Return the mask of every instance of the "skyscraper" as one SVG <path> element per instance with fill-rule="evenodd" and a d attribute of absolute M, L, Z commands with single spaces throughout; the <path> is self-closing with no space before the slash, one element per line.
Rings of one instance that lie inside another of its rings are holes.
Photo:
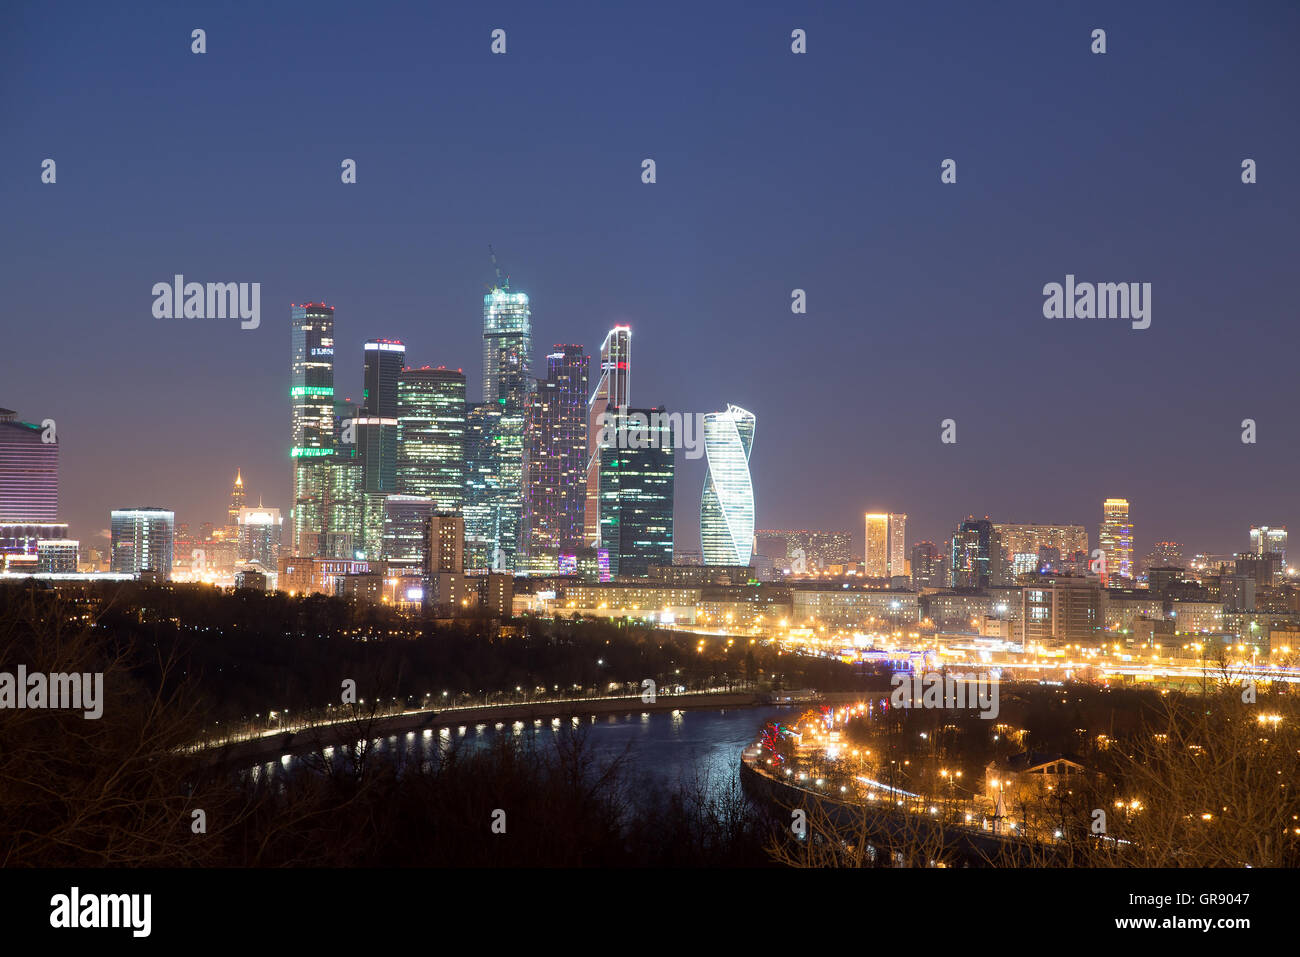
<path fill-rule="evenodd" d="M 322 303 L 291 305 L 292 370 L 291 375 L 292 428 L 291 458 L 294 464 L 291 544 L 294 554 L 312 554 L 323 531 L 324 520 L 323 503 L 317 495 L 325 483 L 325 475 L 317 474 L 324 464 L 323 460 L 335 452 L 334 385 L 334 308 Z"/>
<path fill-rule="evenodd" d="M 922 588 L 940 585 L 943 577 L 941 573 L 942 558 L 939 547 L 933 542 L 923 541 L 915 544 L 911 551 L 911 571 L 913 588 Z"/>
<path fill-rule="evenodd" d="M 500 509 L 502 500 L 499 490 L 498 466 L 495 443 L 503 413 L 501 403 L 485 403 L 466 407 L 466 440 L 465 496 L 462 510 L 465 522 L 464 560 L 466 569 L 480 570 L 492 567 L 496 560 L 494 554 L 500 534 Z"/>
<path fill-rule="evenodd" d="M 238 529 L 238 558 L 245 561 L 256 561 L 273 572 L 277 567 L 280 550 L 283 521 L 279 509 L 259 506 L 255 508 L 242 507 L 236 518 Z"/>
<path fill-rule="evenodd" d="M 111 570 L 116 573 L 137 574 L 147 570 L 165 580 L 170 578 L 173 561 L 174 533 L 174 511 L 147 507 L 118 509 L 111 511 Z"/>
<path fill-rule="evenodd" d="M 905 529 L 907 517 L 905 513 L 868 513 L 865 517 L 865 576 L 875 578 L 886 578 L 903 575 L 906 564 Z"/>
<path fill-rule="evenodd" d="M 704 440 L 707 469 L 701 503 L 701 543 L 704 563 L 748 566 L 752 553 L 755 512 L 753 488 L 748 464 L 752 446 L 756 420 L 753 414 L 730 403 L 725 412 L 704 415 Z"/>
<path fill-rule="evenodd" d="M 1103 502 L 1103 518 L 1099 533 L 1099 547 L 1104 553 L 1107 578 L 1133 579 L 1133 527 L 1129 519 L 1129 503 L 1126 499 L 1108 498 Z"/>
<path fill-rule="evenodd" d="M 524 435 L 523 524 L 521 547 L 530 571 L 555 572 L 560 549 L 572 549 L 582 544 L 586 501 L 588 357 L 579 345 L 556 345 L 556 351 L 547 356 L 547 379 L 538 381 L 536 390 L 531 394 Z"/>
<path fill-rule="evenodd" d="M 397 382 L 398 452 L 397 483 L 399 493 L 432 497 L 441 511 L 454 511 L 462 508 L 465 491 L 466 431 L 466 380 L 462 371 L 424 366 L 418 369 L 403 368 Z"/>
<path fill-rule="evenodd" d="M 228 529 L 237 533 L 240 520 L 240 515 L 245 503 L 245 492 L 242 481 L 242 471 L 237 468 L 237 475 L 232 488 L 230 504 L 228 508 Z"/>
<path fill-rule="evenodd" d="M 608 550 L 609 576 L 647 577 L 650 565 L 672 565 L 674 548 L 675 437 L 671 421 L 662 408 L 610 410 L 610 424 L 602 430 L 603 441 L 599 450 L 599 512 L 601 552 Z M 747 544 L 752 544 L 752 519 Z"/>
<path fill-rule="evenodd" d="M 1253 526 L 1250 531 L 1250 551 L 1258 556 L 1270 552 L 1279 555 L 1281 566 L 1285 569 L 1286 563 L 1287 531 L 1284 526 Z"/>
<path fill-rule="evenodd" d="M 630 326 L 620 325 L 609 330 L 601 347 L 600 377 L 588 403 L 588 460 L 585 479 L 586 497 L 584 516 L 584 535 L 588 545 L 599 544 L 599 463 L 598 444 L 601 427 L 601 415 L 611 409 L 627 408 L 630 404 Z"/>
<path fill-rule="evenodd" d="M 366 493 L 395 493 L 397 488 L 398 422 L 398 382 L 405 364 L 405 346 L 398 340 L 377 339 L 366 341 L 364 348 L 364 385 L 360 416 L 355 419 L 358 457 L 361 461 L 363 488 Z"/>
<path fill-rule="evenodd" d="M 985 588 L 1002 584 L 1002 566 L 1004 558 L 999 534 L 988 519 L 976 520 L 972 518 L 960 523 L 951 541 L 950 574 L 953 587 L 962 588 Z"/>
<path fill-rule="evenodd" d="M 53 428 L 44 428 L 40 425 L 18 421 L 14 410 L 0 409 L 0 523 L 55 523 L 58 510 L 58 446 Z"/>
<path fill-rule="evenodd" d="M 532 342 L 529 298 L 526 293 L 510 291 L 508 278 L 499 286 L 493 287 L 483 299 L 483 387 L 484 403 L 503 401 L 508 409 L 523 409 L 526 394 L 534 387 L 530 375 Z"/>

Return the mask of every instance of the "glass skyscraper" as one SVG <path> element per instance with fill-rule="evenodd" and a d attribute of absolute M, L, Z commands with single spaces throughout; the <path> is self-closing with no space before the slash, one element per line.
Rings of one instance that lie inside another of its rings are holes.
<path fill-rule="evenodd" d="M 399 493 L 431 497 L 437 503 L 440 511 L 459 511 L 465 500 L 466 428 L 466 380 L 462 371 L 427 367 L 402 369 L 397 381 L 398 457 L 397 462 L 397 485 Z"/>
<path fill-rule="evenodd" d="M 609 426 L 601 430 L 604 440 L 599 450 L 599 492 L 600 551 L 608 550 L 609 576 L 647 577 L 650 565 L 672 565 L 674 542 L 675 436 L 672 424 L 662 408 L 656 409 L 623 409 L 612 415 Z"/>
<path fill-rule="evenodd" d="M 530 372 L 532 342 L 531 333 L 531 316 L 528 294 L 521 292 L 511 292 L 508 280 L 499 287 L 495 287 L 483 298 L 483 394 L 485 404 L 502 400 L 508 409 L 520 410 L 524 407 L 526 394 L 534 388 Z"/>
<path fill-rule="evenodd" d="M 601 415 L 608 410 L 628 407 L 630 403 L 630 326 L 620 325 L 609 330 L 601 347 L 600 360 L 600 376 L 588 405 L 588 461 L 585 478 L 586 498 L 584 513 L 584 536 L 588 545 L 599 545 L 599 456 L 597 446 L 601 429 Z"/>
<path fill-rule="evenodd" d="M 356 436 L 358 456 L 362 464 L 363 490 L 369 493 L 393 493 L 397 491 L 398 423 L 398 382 L 405 363 L 405 346 L 398 340 L 376 339 L 365 342 L 364 348 L 363 395 L 360 415 L 356 420 Z"/>
<path fill-rule="evenodd" d="M 0 523 L 55 523 L 58 510 L 58 447 L 55 435 L 38 425 L 17 420 L 15 411 L 0 408 Z"/>
<path fill-rule="evenodd" d="M 174 535 L 174 511 L 156 508 L 141 507 L 118 509 L 111 511 L 111 570 L 116 573 L 138 574 L 147 569 L 165 580 L 170 578 L 173 561 Z"/>
<path fill-rule="evenodd" d="M 701 544 L 704 564 L 748 566 L 752 556 L 755 513 L 753 488 L 748 464 L 754 436 L 755 415 L 730 403 L 725 412 L 704 415 L 704 447 L 708 466 L 701 503 Z"/>
<path fill-rule="evenodd" d="M 316 554 L 315 548 L 324 531 L 324 504 L 318 494 L 327 477 L 317 472 L 335 452 L 334 389 L 334 309 L 322 303 L 291 305 L 292 369 L 291 376 L 292 430 L 291 456 L 294 463 L 291 548 L 295 554 Z"/>
<path fill-rule="evenodd" d="M 539 380 L 530 400 L 524 434 L 523 525 L 521 549 L 530 571 L 555 572 L 560 549 L 571 550 L 582 543 L 586 502 L 588 373 L 589 359 L 579 345 L 556 345 L 556 351 L 547 356 L 547 379 Z"/>

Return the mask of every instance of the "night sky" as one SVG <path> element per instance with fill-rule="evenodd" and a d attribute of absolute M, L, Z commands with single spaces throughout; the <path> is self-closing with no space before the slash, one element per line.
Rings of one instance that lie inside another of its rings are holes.
<path fill-rule="evenodd" d="M 864 510 L 907 511 L 910 540 L 944 537 L 968 513 L 1001 521 L 1085 523 L 1094 540 L 1105 496 L 1130 498 L 1139 558 L 1156 539 L 1177 538 L 1190 552 L 1243 550 L 1251 522 L 1300 527 L 1296 280 L 1300 189 L 1300 9 L 1284 3 L 1041 3 L 759 4 L 158 4 L 148 10 L 98 4 L 0 4 L 0 286 L 4 293 L 0 402 L 30 421 L 55 418 L 61 444 L 61 512 L 73 535 L 92 542 L 114 506 L 165 505 L 183 522 L 221 521 L 237 465 L 253 502 L 290 506 L 289 303 L 322 300 L 336 307 L 337 393 L 359 398 L 364 339 L 402 338 L 410 363 L 463 367 L 478 399 L 488 242 L 533 306 L 535 375 L 552 343 L 579 342 L 594 352 L 612 323 L 633 325 L 633 404 L 705 413 L 735 402 L 758 416 L 752 457 L 759 527 L 850 528 L 860 548 Z M 1070 274 L 1085 282 L 1152 282 L 1152 326 L 1140 332 L 1122 321 L 1044 319 L 1042 286 Z M 196 282 L 261 282 L 261 328 L 245 331 L 234 320 L 154 319 L 150 287 L 179 273 Z M 696 549 L 703 463 L 678 463 L 678 548 Z M 940 444 L 940 420 L 957 419 L 957 445 Z M 793 288 L 808 290 L 808 315 L 790 313 Z M 507 30 L 507 55 L 490 55 L 490 32 Z M 940 162 L 957 159 L 958 183 L 940 184 Z M 342 159 L 358 161 L 358 184 L 340 183 Z M 1241 160 L 1258 161 L 1258 184 L 1241 184 Z M 808 54 L 789 52 L 793 28 L 807 30 Z M 1243 445 L 1240 421 L 1257 420 L 1259 444 Z M 1107 30 L 1107 54 L 1089 52 L 1094 27 Z M 207 30 L 207 54 L 190 53 L 193 28 Z M 57 160 L 57 184 L 40 183 L 44 158 Z M 644 157 L 656 159 L 658 183 L 640 182 Z"/>

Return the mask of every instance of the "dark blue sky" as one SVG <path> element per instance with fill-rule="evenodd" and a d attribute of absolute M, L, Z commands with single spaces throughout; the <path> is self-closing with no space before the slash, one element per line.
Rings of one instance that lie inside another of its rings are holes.
<path fill-rule="evenodd" d="M 1297 224 L 1300 220 L 1300 11 L 1292 4 L 1179 3 L 631 4 L 158 4 L 151 9 L 9 3 L 0 8 L 0 277 L 4 294 L 0 405 L 60 426 L 63 516 L 83 540 L 107 526 L 109 508 L 135 503 L 175 507 L 180 522 L 220 521 L 236 465 L 252 495 L 288 510 L 289 303 L 320 299 L 336 306 L 340 392 L 358 394 L 365 338 L 401 337 L 412 363 L 464 367 L 477 397 L 488 241 L 533 305 L 537 368 L 552 342 L 580 342 L 593 351 L 615 321 L 634 326 L 633 403 L 704 413 L 737 402 L 758 416 L 753 456 L 759 527 L 848 527 L 860 542 L 864 509 L 909 512 L 909 539 L 941 537 L 969 512 L 1005 521 L 1085 522 L 1094 538 L 1104 496 L 1130 498 L 1139 552 L 1171 536 L 1195 550 L 1240 550 L 1251 522 L 1297 526 Z M 243 332 L 234 321 L 153 319 L 151 286 L 179 272 L 192 280 L 261 282 L 262 327 Z M 1042 318 L 1044 283 L 1082 280 L 1152 282 L 1152 325 Z M 678 493 L 679 545 L 696 548 L 701 463 L 680 463 Z M 940 445 L 939 421 L 957 419 L 958 444 Z M 792 288 L 808 290 L 809 314 L 790 314 Z M 1259 444 L 1240 443 L 1242 418 L 1258 420 Z M 343 158 L 358 160 L 358 185 L 339 183 Z M 1108 54 L 1089 53 L 1092 28 L 1107 29 Z M 494 27 L 507 29 L 508 54 L 488 53 Z M 940 184 L 940 161 L 958 160 L 958 184 Z M 1258 161 L 1258 185 L 1240 183 L 1242 158 Z M 790 54 L 792 28 L 807 30 L 809 53 Z M 207 54 L 190 54 L 192 28 L 207 30 Z M 57 160 L 57 185 L 39 182 L 43 158 Z M 640 183 L 642 158 L 657 160 L 658 183 Z"/>

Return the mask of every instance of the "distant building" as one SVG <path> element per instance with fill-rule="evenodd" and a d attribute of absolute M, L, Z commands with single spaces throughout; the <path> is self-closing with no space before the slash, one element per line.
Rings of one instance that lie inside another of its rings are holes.
<path fill-rule="evenodd" d="M 1003 573 L 1004 555 L 999 534 L 988 519 L 976 520 L 972 518 L 961 522 L 953 536 L 949 563 L 951 580 L 954 588 L 985 588 L 1003 584 Z"/>
<path fill-rule="evenodd" d="M 527 570 L 538 573 L 556 572 L 559 552 L 576 548 L 583 543 L 587 496 L 585 484 L 588 469 L 587 400 L 589 358 L 578 345 L 555 345 L 555 351 L 547 356 L 547 378 L 538 380 L 536 389 L 529 397 L 523 448 L 523 521 L 521 548 Z"/>
<path fill-rule="evenodd" d="M 1023 603 L 1021 616 L 1024 626 L 1023 639 L 1026 644 L 1072 644 L 1081 643 L 1094 646 L 1102 643 L 1103 618 L 1101 588 L 1096 580 L 1069 576 L 1044 576 L 1036 583 L 1026 585 L 1023 590 Z"/>
<path fill-rule="evenodd" d="M 465 492 L 466 433 L 466 380 L 462 371 L 424 366 L 418 369 L 404 368 L 398 376 L 396 414 L 398 425 L 397 491 L 402 494 L 426 496 L 434 499 L 440 511 L 453 511 L 462 508 Z"/>
<path fill-rule="evenodd" d="M 138 575 L 149 570 L 158 580 L 170 579 L 173 561 L 174 535 L 174 511 L 164 509 L 141 507 L 118 509 L 111 511 L 111 568 L 112 572 Z"/>
<path fill-rule="evenodd" d="M 43 573 L 77 573 L 78 567 L 79 541 L 71 539 L 42 539 L 37 541 L 37 571 Z"/>
<path fill-rule="evenodd" d="M 599 377 L 587 407 L 587 464 L 585 478 L 584 537 L 587 545 L 600 546 L 599 507 L 599 478 L 600 460 L 598 443 L 601 433 L 602 413 L 630 407 L 630 349 L 631 329 L 625 325 L 618 325 L 608 332 L 601 347 Z"/>
<path fill-rule="evenodd" d="M 279 508 L 256 507 L 241 507 L 236 515 L 236 526 L 238 530 L 238 559 L 246 561 L 256 561 L 265 567 L 273 569 L 277 567 L 281 543 L 283 521 Z"/>
<path fill-rule="evenodd" d="M 1125 578 L 1130 579 L 1134 577 L 1133 556 L 1133 526 L 1129 517 L 1129 503 L 1126 499 L 1108 498 L 1103 502 L 1103 518 L 1099 534 L 1099 548 L 1104 552 L 1107 578 Z"/>
<path fill-rule="evenodd" d="M 755 505 L 749 462 L 755 431 L 755 415 L 738 406 L 729 404 L 725 412 L 704 415 L 704 441 L 707 469 L 701 504 L 701 545 L 705 564 L 749 565 L 753 544 Z"/>
<path fill-rule="evenodd" d="M 651 565 L 673 565 L 674 541 L 675 435 L 672 422 L 662 408 L 652 409 L 622 409 L 612 414 L 605 444 L 599 450 L 599 518 L 601 547 L 608 548 L 610 572 L 613 577 L 645 577 Z M 745 560 L 719 564 L 749 564 Z M 752 542 L 752 515 L 748 541 Z"/>
<path fill-rule="evenodd" d="M 334 392 L 334 309 L 322 303 L 291 305 L 292 372 L 291 376 L 293 489 L 292 526 L 290 549 L 295 553 L 315 554 L 323 541 L 323 505 L 318 497 L 327 483 L 317 472 L 324 460 L 335 454 Z"/>
<path fill-rule="evenodd" d="M 416 574 L 425 567 L 428 528 L 431 520 L 438 512 L 437 502 L 431 497 L 392 494 L 384 498 L 384 520 L 381 555 L 391 571 L 397 574 Z"/>
<path fill-rule="evenodd" d="M 943 576 L 942 571 L 943 557 L 939 548 L 934 542 L 922 541 L 913 546 L 911 554 L 911 577 L 913 587 L 918 589 L 928 587 L 941 587 Z"/>
<path fill-rule="evenodd" d="M 1086 527 L 1078 525 L 1022 524 L 997 522 L 992 526 L 999 536 L 1002 548 L 1008 558 L 1017 555 L 1038 555 L 1043 548 L 1056 549 L 1062 555 L 1069 555 L 1078 552 L 1088 553 L 1089 541 Z"/>
<path fill-rule="evenodd" d="M 1284 526 L 1253 526 L 1250 531 L 1250 551 L 1258 556 L 1267 553 L 1274 553 L 1278 555 L 1284 570 L 1286 565 L 1287 531 Z"/>
<path fill-rule="evenodd" d="M 59 484 L 58 445 L 52 423 L 47 427 L 18 420 L 13 410 L 0 409 L 0 524 L 53 523 L 57 522 Z"/>

